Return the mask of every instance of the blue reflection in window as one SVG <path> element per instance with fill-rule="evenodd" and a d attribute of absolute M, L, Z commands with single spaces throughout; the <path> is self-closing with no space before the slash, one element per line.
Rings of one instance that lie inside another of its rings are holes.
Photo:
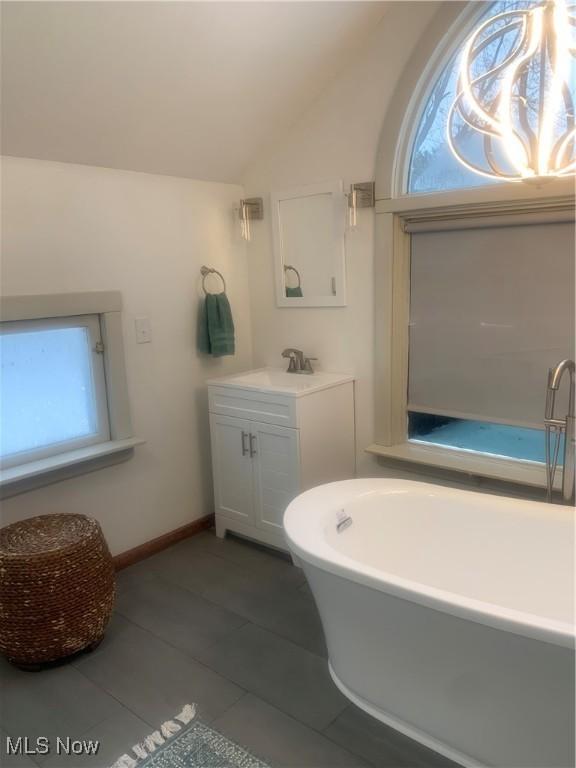
<path fill-rule="evenodd" d="M 408 412 L 409 420 L 408 436 L 410 441 L 431 444 L 509 458 L 539 462 L 545 462 L 545 438 L 543 430 L 473 420 L 469 420 L 415 412 Z M 562 435 L 559 453 L 559 464 L 562 464 L 564 438 Z"/>

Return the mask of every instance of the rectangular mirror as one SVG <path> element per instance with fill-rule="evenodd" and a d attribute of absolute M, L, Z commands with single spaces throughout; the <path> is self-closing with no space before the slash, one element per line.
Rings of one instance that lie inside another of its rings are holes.
<path fill-rule="evenodd" d="M 272 211 L 277 305 L 282 307 L 345 306 L 345 199 L 341 180 L 279 190 L 272 194 Z"/>

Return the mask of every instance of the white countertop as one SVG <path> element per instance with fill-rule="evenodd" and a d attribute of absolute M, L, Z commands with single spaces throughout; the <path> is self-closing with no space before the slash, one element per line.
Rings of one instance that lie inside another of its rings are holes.
<path fill-rule="evenodd" d="M 293 397 L 299 397 L 342 384 L 354 381 L 353 374 L 336 373 L 320 371 L 310 374 L 288 373 L 284 369 L 263 368 L 207 380 L 207 384 L 225 387 L 231 387 L 285 395 Z"/>

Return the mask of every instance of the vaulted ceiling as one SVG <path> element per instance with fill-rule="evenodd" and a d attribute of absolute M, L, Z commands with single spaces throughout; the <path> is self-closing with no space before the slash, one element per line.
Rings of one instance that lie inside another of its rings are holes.
<path fill-rule="evenodd" d="M 290 125 L 348 60 L 384 13 L 385 2 L 327 2 L 2 2 L 2 141 L 4 154 L 228 182 L 238 181 L 248 163 L 268 141 Z"/>

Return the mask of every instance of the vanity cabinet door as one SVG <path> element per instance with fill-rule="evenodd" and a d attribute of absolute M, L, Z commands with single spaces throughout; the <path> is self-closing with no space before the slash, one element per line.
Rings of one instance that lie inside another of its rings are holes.
<path fill-rule="evenodd" d="M 284 512 L 289 503 L 299 492 L 299 430 L 254 422 L 249 422 L 251 437 L 251 449 L 253 461 L 256 527 L 276 533 L 283 533 L 282 523 Z"/>
<path fill-rule="evenodd" d="M 254 486 L 253 462 L 250 449 L 250 435 L 252 422 L 233 417 L 211 414 L 210 421 L 214 483 L 215 507 L 216 513 L 243 523 L 254 524 Z"/>

